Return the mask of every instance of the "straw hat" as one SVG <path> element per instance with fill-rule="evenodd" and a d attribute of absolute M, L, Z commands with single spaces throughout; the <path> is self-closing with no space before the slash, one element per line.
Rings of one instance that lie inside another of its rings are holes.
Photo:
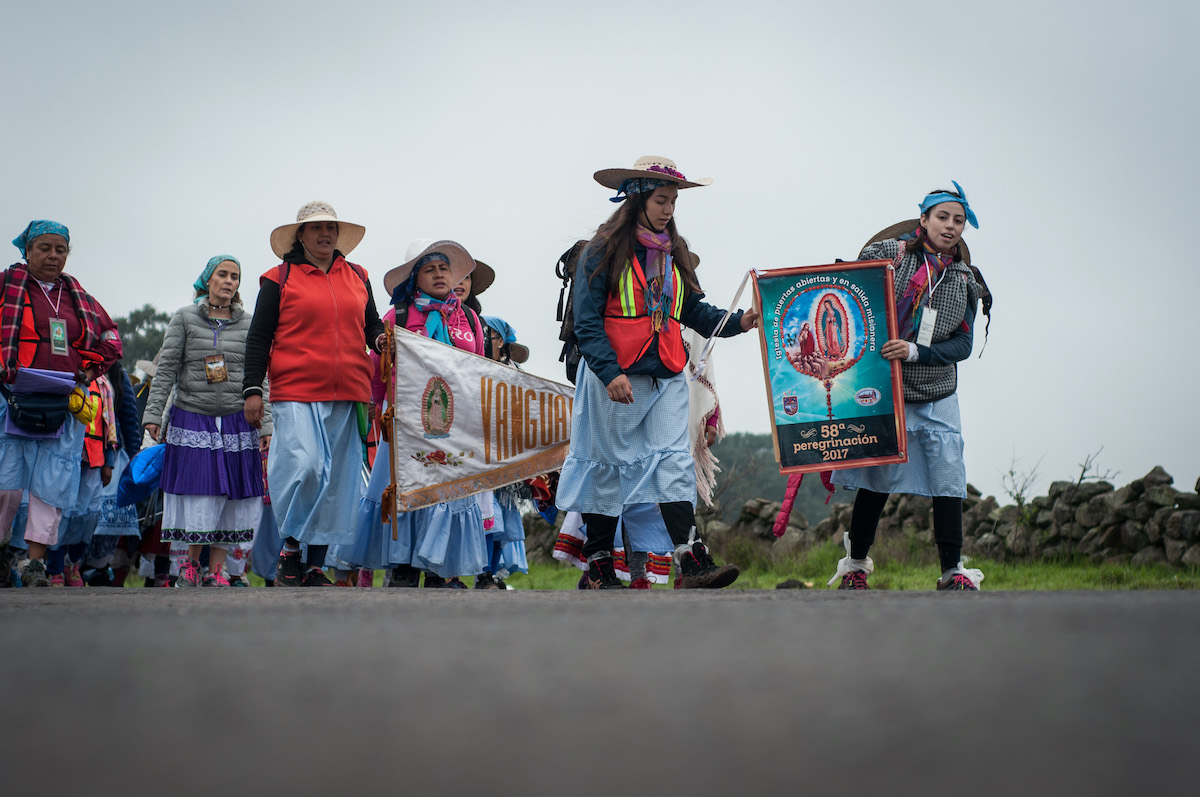
<path fill-rule="evenodd" d="M 495 272 L 489 265 L 482 261 L 475 260 L 475 270 L 471 272 L 472 282 L 472 291 L 477 296 L 485 291 L 494 282 L 495 276 Z"/>
<path fill-rule="evenodd" d="M 451 272 L 450 285 L 456 285 L 469 274 L 473 273 L 476 267 L 476 263 L 465 248 L 459 243 L 449 240 L 438 240 L 430 238 L 415 239 L 407 248 L 405 263 L 388 271 L 384 277 L 384 286 L 388 296 L 409 277 L 418 260 L 428 254 L 439 252 L 449 259 Z"/>
<path fill-rule="evenodd" d="M 675 163 L 668 158 L 657 156 L 642 156 L 636 160 L 632 169 L 621 168 L 605 169 L 595 172 L 594 179 L 603 186 L 617 190 L 625 180 L 631 178 L 649 178 L 662 180 L 677 184 L 680 189 L 711 185 L 713 181 L 712 178 L 701 178 L 690 182 L 678 169 Z"/>
<path fill-rule="evenodd" d="M 282 258 L 291 250 L 296 241 L 296 233 L 302 224 L 308 222 L 333 221 L 338 222 L 338 238 L 335 248 L 344 255 L 348 255 L 361 241 L 365 234 L 365 226 L 339 220 L 332 206 L 324 202 L 314 201 L 303 205 L 297 213 L 296 222 L 278 227 L 271 234 L 270 241 L 272 249 L 276 256 Z"/>
<path fill-rule="evenodd" d="M 898 238 L 902 235 L 913 233 L 919 227 L 919 219 L 912 219 L 891 225 L 870 238 L 862 248 L 873 243 Z M 969 267 L 971 263 L 970 252 L 965 240 L 960 239 L 959 246 L 964 263 Z"/>

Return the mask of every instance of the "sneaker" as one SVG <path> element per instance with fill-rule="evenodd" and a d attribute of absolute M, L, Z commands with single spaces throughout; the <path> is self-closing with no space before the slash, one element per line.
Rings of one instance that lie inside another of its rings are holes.
<path fill-rule="evenodd" d="M 57 574 L 49 575 L 50 587 L 64 587 L 65 583 L 64 574 Z"/>
<path fill-rule="evenodd" d="M 965 575 L 961 573 L 955 573 L 951 578 L 945 581 L 939 579 L 936 586 L 937 591 L 978 591 L 978 587 Z"/>
<path fill-rule="evenodd" d="M 374 569 L 362 568 L 358 572 L 355 586 L 359 588 L 370 588 L 373 586 L 374 578 Z"/>
<path fill-rule="evenodd" d="M 19 574 L 22 584 L 26 587 L 46 587 L 50 586 L 50 580 L 47 574 L 43 563 L 28 557 L 20 567 Z"/>
<path fill-rule="evenodd" d="M 305 577 L 305 570 L 299 550 L 295 551 L 289 551 L 285 549 L 280 555 L 277 563 L 276 586 L 281 587 L 300 587 Z"/>
<path fill-rule="evenodd" d="M 172 587 L 169 576 L 157 576 L 146 582 L 147 586 L 151 586 L 155 588 L 168 588 Z"/>
<path fill-rule="evenodd" d="M 188 588 L 200 586 L 201 582 L 199 563 L 185 556 L 179 558 L 179 574 L 176 581 L 175 588 Z"/>
<path fill-rule="evenodd" d="M 433 573 L 426 573 L 425 576 L 423 586 L 425 588 L 447 588 L 447 580 Z"/>
<path fill-rule="evenodd" d="M 65 586 L 74 587 L 81 587 L 86 586 L 80 572 L 80 564 L 73 563 L 66 566 L 63 574 Z"/>
<path fill-rule="evenodd" d="M 397 565 L 392 571 L 389 587 L 400 588 L 414 588 L 419 587 L 421 571 L 409 565 Z"/>
<path fill-rule="evenodd" d="M 868 575 L 860 571 L 853 571 L 844 575 L 841 582 L 838 587 L 839 590 L 869 590 L 870 588 L 867 582 Z"/>
<path fill-rule="evenodd" d="M 588 576 L 588 571 L 584 571 L 581 576 L 577 584 L 577 590 L 586 590 L 590 589 L 589 581 Z"/>
<path fill-rule="evenodd" d="M 652 588 L 651 582 L 645 577 L 640 577 L 638 578 L 632 579 L 628 586 L 631 589 L 635 589 L 648 590 Z"/>
<path fill-rule="evenodd" d="M 202 583 L 202 587 L 230 587 L 231 584 L 224 574 L 224 571 L 217 571 L 219 572 L 209 574 L 204 577 Z"/>
<path fill-rule="evenodd" d="M 717 566 L 703 543 L 695 541 L 679 559 L 682 589 L 712 589 L 725 587 L 733 583 L 741 573 L 737 565 L 731 564 Z"/>
<path fill-rule="evenodd" d="M 593 590 L 604 589 L 627 589 L 615 574 L 613 557 L 605 557 L 589 562 L 589 569 L 586 575 L 588 582 L 588 588 Z"/>
<path fill-rule="evenodd" d="M 496 590 L 501 589 L 492 573 L 484 572 L 476 577 L 474 585 L 474 589 L 485 589 Z"/>
<path fill-rule="evenodd" d="M 446 581 L 445 588 L 454 589 L 469 589 L 465 583 L 458 577 L 452 577 Z"/>
<path fill-rule="evenodd" d="M 332 587 L 333 583 L 328 579 L 323 570 L 312 568 L 305 574 L 300 586 L 307 587 Z"/>
<path fill-rule="evenodd" d="M 245 578 L 241 576 L 229 576 L 229 586 L 237 588 L 248 588 L 249 584 Z"/>

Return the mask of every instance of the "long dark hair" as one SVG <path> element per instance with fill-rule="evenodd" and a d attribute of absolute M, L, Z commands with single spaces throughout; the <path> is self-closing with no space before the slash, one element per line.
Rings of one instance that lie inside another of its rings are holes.
<path fill-rule="evenodd" d="M 624 264 L 633 254 L 636 243 L 636 230 L 642 211 L 653 192 L 647 191 L 630 195 L 598 230 L 585 249 L 584 263 L 591 252 L 602 250 L 604 254 L 593 271 L 587 275 L 589 281 L 598 273 L 608 270 L 608 290 L 611 296 L 617 294 Z M 686 292 L 701 290 L 696 276 L 692 257 L 686 241 L 678 232 L 673 216 L 665 228 L 672 238 L 672 259 L 683 276 Z"/>

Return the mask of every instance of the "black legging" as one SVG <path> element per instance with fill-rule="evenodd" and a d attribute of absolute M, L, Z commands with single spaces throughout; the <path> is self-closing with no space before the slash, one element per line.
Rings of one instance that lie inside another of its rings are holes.
<path fill-rule="evenodd" d="M 582 551 L 585 560 L 594 554 L 612 551 L 619 518 L 600 514 L 583 513 L 582 517 L 586 525 L 587 538 Z M 694 508 L 691 502 L 685 501 L 659 503 L 666 528 L 673 544 L 677 546 L 687 543 L 695 522 Z"/>
<path fill-rule="evenodd" d="M 940 563 L 943 571 L 956 567 L 961 558 L 962 541 L 963 537 L 961 499 L 956 497 L 933 497 L 934 535 L 938 547 Z M 850 556 L 855 559 L 865 559 L 875 539 L 878 522 L 889 495 L 859 488 L 855 499 L 850 530 Z"/>

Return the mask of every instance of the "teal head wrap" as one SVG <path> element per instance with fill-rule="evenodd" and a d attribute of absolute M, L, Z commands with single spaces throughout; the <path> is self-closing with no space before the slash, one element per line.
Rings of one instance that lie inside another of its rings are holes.
<path fill-rule="evenodd" d="M 217 266 L 222 262 L 229 261 L 235 263 L 241 272 L 241 263 L 234 257 L 230 255 L 218 255 L 209 259 L 204 269 L 193 285 L 197 294 L 194 302 L 198 304 L 202 298 L 207 297 L 209 292 L 208 283 Z"/>
<path fill-rule="evenodd" d="M 957 182 L 952 182 L 959 195 L 946 192 L 935 192 L 926 196 L 919 206 L 921 214 L 925 215 L 929 209 L 939 204 L 947 202 L 955 202 L 960 204 L 964 209 L 967 222 L 975 229 L 980 228 L 975 215 L 969 205 L 965 193 Z"/>
<path fill-rule="evenodd" d="M 22 233 L 11 242 L 20 250 L 22 257 L 27 257 L 26 249 L 28 244 L 39 236 L 47 234 L 56 234 L 61 236 L 69 243 L 69 232 L 67 227 L 57 222 L 50 220 L 36 220 L 30 222 Z"/>

